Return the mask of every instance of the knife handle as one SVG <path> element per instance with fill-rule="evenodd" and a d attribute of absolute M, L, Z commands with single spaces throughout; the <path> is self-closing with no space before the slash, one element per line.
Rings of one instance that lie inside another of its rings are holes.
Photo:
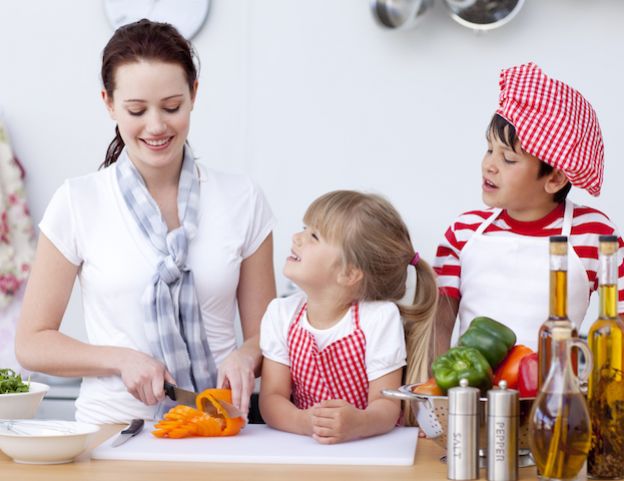
<path fill-rule="evenodd" d="M 171 400 L 176 401 L 175 386 L 176 388 L 176 386 L 166 381 L 164 383 L 164 389 L 165 395 L 171 399 Z"/>
<path fill-rule="evenodd" d="M 128 427 L 122 431 L 121 432 L 120 434 L 130 434 L 134 435 L 138 433 L 142 429 L 144 424 L 144 420 L 142 419 L 133 419 Z"/>

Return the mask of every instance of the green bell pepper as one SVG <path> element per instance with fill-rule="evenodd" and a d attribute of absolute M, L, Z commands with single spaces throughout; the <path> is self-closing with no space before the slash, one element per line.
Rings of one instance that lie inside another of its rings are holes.
<path fill-rule="evenodd" d="M 477 317 L 473 319 L 468 328 L 459 339 L 458 346 L 473 347 L 480 351 L 488 361 L 492 369 L 496 369 L 516 342 L 516 336 L 514 332 L 506 326 L 488 317 Z"/>
<path fill-rule="evenodd" d="M 446 395 L 448 389 L 459 385 L 459 381 L 463 378 L 467 379 L 470 386 L 476 387 L 480 389 L 483 395 L 492 387 L 492 370 L 486 358 L 476 349 L 469 347 L 454 347 L 439 357 L 433 362 L 432 367 L 433 374 L 437 384 Z"/>

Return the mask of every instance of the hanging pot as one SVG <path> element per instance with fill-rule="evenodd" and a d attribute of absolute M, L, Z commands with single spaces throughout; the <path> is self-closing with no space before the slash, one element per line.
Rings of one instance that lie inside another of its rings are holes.
<path fill-rule="evenodd" d="M 434 0 L 370 0 L 370 8 L 377 23 L 386 28 L 393 29 L 405 29 L 410 28 L 417 24 L 427 10 L 432 4 Z"/>
<path fill-rule="evenodd" d="M 463 26 L 476 30 L 489 30 L 497 28 L 507 23 L 519 12 L 523 5 L 525 0 L 445 0 L 446 5 L 450 12 L 452 18 Z"/>

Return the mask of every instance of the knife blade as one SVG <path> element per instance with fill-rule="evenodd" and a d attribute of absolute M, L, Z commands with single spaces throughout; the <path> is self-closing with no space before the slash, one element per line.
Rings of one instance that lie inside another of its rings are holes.
<path fill-rule="evenodd" d="M 124 443 L 130 439 L 138 434 L 143 429 L 144 423 L 144 419 L 133 419 L 128 427 L 122 431 L 120 433 L 115 440 L 111 444 L 112 447 L 117 447 Z"/>
<path fill-rule="evenodd" d="M 196 408 L 196 400 L 198 393 L 180 388 L 170 383 L 165 381 L 164 386 L 165 395 L 172 400 L 182 404 Z M 241 417 L 246 420 L 246 418 L 240 410 L 230 403 L 219 399 L 218 402 L 225 410 L 230 418 Z M 219 417 L 219 414 L 215 407 L 209 402 L 202 402 L 202 410 L 211 416 Z"/>

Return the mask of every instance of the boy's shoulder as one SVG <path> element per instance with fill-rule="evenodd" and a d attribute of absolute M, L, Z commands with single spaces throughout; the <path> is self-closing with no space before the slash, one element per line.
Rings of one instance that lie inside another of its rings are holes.
<path fill-rule="evenodd" d="M 604 219 L 609 222 L 611 221 L 607 214 L 596 208 L 588 206 L 578 204 L 574 204 L 574 218 L 579 217 L 584 215 L 589 216 L 595 216 L 598 218 Z"/>
<path fill-rule="evenodd" d="M 607 214 L 596 208 L 588 206 L 575 204 L 572 225 L 572 234 L 585 234 L 608 235 L 617 234 L 618 228 L 611 220 Z"/>

